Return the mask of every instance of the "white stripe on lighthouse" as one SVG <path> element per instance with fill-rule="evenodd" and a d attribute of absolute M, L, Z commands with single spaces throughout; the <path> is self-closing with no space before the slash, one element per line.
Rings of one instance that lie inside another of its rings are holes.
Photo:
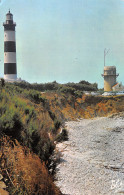
<path fill-rule="evenodd" d="M 13 80 L 16 80 L 17 78 L 17 74 L 4 74 L 4 79 L 9 81 Z"/>
<path fill-rule="evenodd" d="M 16 63 L 16 53 L 14 52 L 5 52 L 4 55 L 4 63 Z"/>
<path fill-rule="evenodd" d="M 4 34 L 4 42 L 7 41 L 11 41 L 15 42 L 15 31 L 5 31 Z"/>

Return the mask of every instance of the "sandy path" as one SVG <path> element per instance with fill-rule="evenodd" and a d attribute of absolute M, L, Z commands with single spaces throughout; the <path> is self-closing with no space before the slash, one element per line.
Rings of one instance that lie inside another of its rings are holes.
<path fill-rule="evenodd" d="M 91 119 L 84 119 L 80 121 L 76 122 L 70 122 L 66 123 L 69 133 L 69 141 L 64 142 L 57 145 L 58 149 L 62 152 L 61 162 L 57 168 L 57 179 L 56 183 L 60 188 L 63 193 L 67 195 L 103 195 L 124 194 L 124 118 L 120 117 L 113 118 L 98 118 L 93 120 Z"/>

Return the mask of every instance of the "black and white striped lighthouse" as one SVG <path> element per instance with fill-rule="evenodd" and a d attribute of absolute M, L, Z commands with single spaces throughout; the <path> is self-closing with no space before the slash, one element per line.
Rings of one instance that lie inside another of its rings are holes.
<path fill-rule="evenodd" d="M 16 58 L 16 44 L 15 33 L 15 29 L 16 23 L 13 22 L 13 15 L 10 13 L 10 9 L 9 11 L 6 15 L 6 21 L 7 22 L 3 23 L 4 29 L 4 79 L 7 81 L 16 81 L 17 79 L 17 75 Z"/>

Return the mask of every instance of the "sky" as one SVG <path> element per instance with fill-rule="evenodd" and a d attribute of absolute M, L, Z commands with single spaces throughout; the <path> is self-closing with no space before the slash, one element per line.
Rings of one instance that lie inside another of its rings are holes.
<path fill-rule="evenodd" d="M 104 63 L 104 49 L 110 49 L 110 50 L 106 57 L 106 65 L 111 66 L 115 65 L 119 74 L 118 81 L 124 85 L 124 10 L 124 0 L 47 0 L 1 0 L 0 5 L 0 77 L 3 77 L 4 71 L 4 33 L 3 22 L 5 22 L 5 16 L 9 9 L 13 15 L 15 24 L 17 24 L 16 29 L 17 64 L 17 73 L 18 77 L 31 83 L 43 83 L 56 81 L 60 83 L 73 82 L 77 82 L 84 80 L 94 83 L 98 83 L 99 88 L 103 88 L 103 79 L 101 75 L 103 73 Z"/>

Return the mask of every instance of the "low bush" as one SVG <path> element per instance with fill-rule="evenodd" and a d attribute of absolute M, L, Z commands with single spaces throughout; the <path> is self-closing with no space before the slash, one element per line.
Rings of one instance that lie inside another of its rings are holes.
<path fill-rule="evenodd" d="M 82 98 L 83 92 L 79 91 L 75 91 L 75 93 L 74 93 L 76 98 Z"/>
<path fill-rule="evenodd" d="M 63 93 L 69 92 L 73 93 L 73 90 L 72 90 L 68 88 L 73 88 L 76 92 L 77 90 L 84 91 L 96 91 L 98 90 L 98 86 L 97 83 L 90 83 L 87 81 L 86 81 L 83 80 L 78 83 L 75 83 L 71 82 L 73 83 L 60 84 L 55 81 L 54 82 L 44 83 L 36 84 L 38 83 L 31 84 L 27 82 L 22 82 L 18 83 L 20 82 L 13 83 L 17 86 L 21 87 L 21 88 L 30 90 L 30 89 L 41 91 L 57 91 L 55 90 L 61 91 L 61 89 Z"/>
<path fill-rule="evenodd" d="M 74 95 L 75 89 L 72 87 L 66 86 L 62 86 L 59 90 L 60 92 L 65 93 L 69 93 L 73 95 Z"/>
<path fill-rule="evenodd" d="M 41 98 L 41 93 L 35 90 L 28 90 L 30 91 L 25 90 L 25 96 L 29 97 L 31 101 L 33 101 L 38 104 L 42 102 L 43 103 L 45 103 L 46 99 L 42 97 Z"/>

